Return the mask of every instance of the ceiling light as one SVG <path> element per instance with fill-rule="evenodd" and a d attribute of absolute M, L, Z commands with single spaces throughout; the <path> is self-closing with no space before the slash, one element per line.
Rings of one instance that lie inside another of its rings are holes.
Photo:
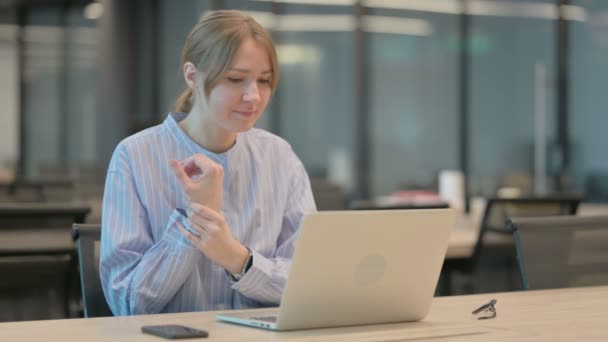
<path fill-rule="evenodd" d="M 103 14 L 104 8 L 102 4 L 98 2 L 92 2 L 85 6 L 84 11 L 84 17 L 87 19 L 92 20 L 96 20 L 100 18 Z"/>

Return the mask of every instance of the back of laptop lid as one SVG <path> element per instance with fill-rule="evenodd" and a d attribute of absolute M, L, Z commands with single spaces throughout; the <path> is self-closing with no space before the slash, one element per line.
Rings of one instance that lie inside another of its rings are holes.
<path fill-rule="evenodd" d="M 309 215 L 305 219 L 296 244 L 296 249 L 287 285 L 282 300 L 277 326 L 278 330 L 286 330 L 411 321 L 418 321 L 427 315 L 446 252 L 450 232 L 456 221 L 456 213 L 451 209 L 424 210 L 358 211 L 322 212 Z"/>

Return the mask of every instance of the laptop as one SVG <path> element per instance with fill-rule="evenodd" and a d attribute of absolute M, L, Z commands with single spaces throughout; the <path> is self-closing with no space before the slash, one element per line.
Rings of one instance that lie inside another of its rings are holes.
<path fill-rule="evenodd" d="M 452 209 L 426 209 L 422 210 L 384 210 L 319 212 L 310 214 L 305 217 L 296 242 L 295 251 L 287 281 L 279 308 L 233 311 L 216 315 L 216 320 L 278 331 L 414 321 L 422 320 L 429 311 L 447 249 L 450 232 L 456 221 L 456 212 Z"/>

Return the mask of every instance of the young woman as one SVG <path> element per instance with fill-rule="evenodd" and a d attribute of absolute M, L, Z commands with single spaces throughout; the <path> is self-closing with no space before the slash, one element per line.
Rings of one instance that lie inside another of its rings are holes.
<path fill-rule="evenodd" d="M 176 111 L 169 114 L 163 123 L 127 138 L 117 146 L 109 166 L 104 193 L 100 265 L 101 280 L 106 299 L 115 315 L 126 315 L 255 307 L 279 304 L 294 250 L 294 241 L 304 215 L 316 210 L 307 173 L 287 142 L 272 134 L 253 127 L 265 109 L 277 84 L 279 71 L 275 49 L 270 35 L 253 19 L 237 11 L 218 11 L 201 18 L 186 40 L 182 55 L 183 72 L 188 88 L 178 99 Z"/>

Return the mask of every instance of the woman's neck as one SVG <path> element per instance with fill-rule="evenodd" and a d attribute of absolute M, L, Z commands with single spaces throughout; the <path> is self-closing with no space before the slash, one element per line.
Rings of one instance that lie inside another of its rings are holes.
<path fill-rule="evenodd" d="M 206 120 L 203 115 L 196 114 L 192 111 L 184 119 L 179 122 L 179 125 L 186 134 L 195 142 L 200 146 L 209 151 L 215 153 L 223 153 L 229 150 L 236 142 L 236 134 L 228 131 L 220 127 L 215 123 L 209 120 Z"/>

